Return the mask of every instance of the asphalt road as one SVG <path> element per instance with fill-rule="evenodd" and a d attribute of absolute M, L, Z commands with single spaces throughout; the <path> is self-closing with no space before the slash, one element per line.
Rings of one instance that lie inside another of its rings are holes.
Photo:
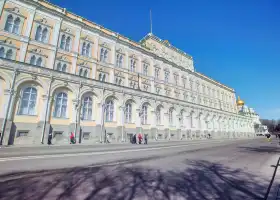
<path fill-rule="evenodd" d="M 197 200 L 219 199 L 224 200 L 254 200 L 263 199 L 274 169 L 271 165 L 275 164 L 280 154 L 280 148 L 276 141 L 269 143 L 263 138 L 243 140 L 213 140 L 177 142 L 154 143 L 147 145 L 96 145 L 49 147 L 0 148 L 0 199 L 7 200 L 25 199 L 31 200 L 36 199 L 91 200 L 130 200 L 134 199 L 161 200 L 178 200 L 182 199 Z"/>

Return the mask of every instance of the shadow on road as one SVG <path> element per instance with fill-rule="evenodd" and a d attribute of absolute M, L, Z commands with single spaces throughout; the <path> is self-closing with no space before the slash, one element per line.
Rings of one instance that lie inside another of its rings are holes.
<path fill-rule="evenodd" d="M 271 146 L 265 145 L 266 146 L 252 147 L 238 147 L 244 150 L 258 153 L 276 153 L 274 154 L 278 153 L 279 155 L 280 151 L 280 146 L 278 145 L 276 144 L 278 143 L 271 143 Z"/>
<path fill-rule="evenodd" d="M 2 175 L 0 177 L 0 200 L 7 200 L 26 199 L 31 200 L 53 199 L 68 200 L 129 200 L 136 199 L 159 200 L 177 200 L 181 199 L 200 200 L 216 199 L 227 200 L 255 200 L 262 199 L 265 193 L 267 180 L 263 180 L 251 174 L 245 172 L 239 169 L 232 169 L 223 165 L 206 161 L 202 161 L 186 160 L 186 168 L 182 171 L 169 171 L 165 172 L 135 165 L 136 161 L 131 160 L 132 165 L 121 165 L 113 167 L 90 167 L 65 169 L 18 173 Z"/>

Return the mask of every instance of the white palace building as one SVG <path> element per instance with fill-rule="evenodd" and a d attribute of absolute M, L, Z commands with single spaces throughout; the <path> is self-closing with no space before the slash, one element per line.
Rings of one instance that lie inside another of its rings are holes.
<path fill-rule="evenodd" d="M 1 18 L 0 25 L 0 109 L 1 141 L 3 145 L 47 144 L 48 135 L 52 134 L 52 144 L 69 143 L 69 134 L 73 131 L 78 142 L 87 143 L 104 142 L 105 134 L 110 142 L 128 142 L 128 138 L 135 133 L 147 134 L 150 140 L 189 140 L 206 138 L 210 134 L 212 138 L 227 138 L 254 137 L 256 124 L 260 124 L 259 117 L 254 110 L 245 106 L 243 100 L 237 99 L 234 90 L 196 71 L 193 64 L 193 58 L 189 55 L 173 46 L 166 40 L 162 40 L 151 33 L 145 36 L 140 42 L 136 42 L 122 35 L 107 29 L 84 18 L 43 0 L 0 0 L 0 7 Z"/>

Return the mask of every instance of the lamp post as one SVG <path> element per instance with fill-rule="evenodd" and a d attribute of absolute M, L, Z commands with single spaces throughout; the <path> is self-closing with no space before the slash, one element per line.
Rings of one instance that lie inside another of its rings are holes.
<path fill-rule="evenodd" d="M 125 119 L 124 121 L 125 117 L 125 106 L 123 105 L 121 106 L 120 107 L 120 108 L 122 112 L 122 128 L 121 132 L 122 136 L 120 137 L 122 137 L 121 142 L 125 142 L 124 135 L 124 125 Z"/>
<path fill-rule="evenodd" d="M 104 119 L 104 113 L 106 112 L 108 105 L 106 105 L 103 101 L 102 106 L 102 114 L 101 118 L 102 116 L 101 120 L 102 118 L 101 130 L 100 139 L 100 143 L 104 143 L 102 142 L 106 143 L 107 139 L 106 141 L 106 132 L 104 132 L 104 139 L 102 138 L 103 134 L 105 120 Z"/>

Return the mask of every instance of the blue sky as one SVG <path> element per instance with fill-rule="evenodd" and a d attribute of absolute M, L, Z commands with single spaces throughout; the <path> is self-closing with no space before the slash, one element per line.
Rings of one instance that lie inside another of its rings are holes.
<path fill-rule="evenodd" d="M 254 108 L 260 114 L 261 118 L 272 118 L 276 119 L 280 118 L 280 4 L 280 0 L 171 0 L 144 0 L 140 1 L 122 0 L 109 0 L 105 1 L 85 0 L 50 0 L 51 2 L 101 25 L 126 36 L 136 41 L 138 41 L 149 32 L 149 10 L 152 9 L 153 17 L 153 33 L 162 39 L 167 39 L 172 44 L 193 56 L 196 70 L 203 73 L 214 79 L 235 89 L 237 95 L 240 95 L 247 105 Z"/>

